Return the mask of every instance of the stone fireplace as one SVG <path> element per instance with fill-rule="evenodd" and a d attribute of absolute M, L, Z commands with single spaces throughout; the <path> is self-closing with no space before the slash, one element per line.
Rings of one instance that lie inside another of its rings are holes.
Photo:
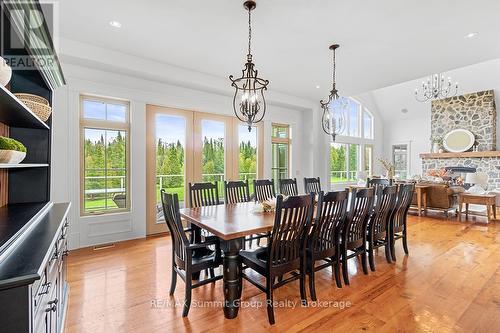
<path fill-rule="evenodd" d="M 430 170 L 451 167 L 475 168 L 479 172 L 486 172 L 489 177 L 488 189 L 500 188 L 500 152 L 496 150 L 496 111 L 493 90 L 489 90 L 435 101 L 432 102 L 431 111 L 431 138 L 442 137 L 452 130 L 461 128 L 469 130 L 475 135 L 478 151 L 473 151 L 461 153 L 429 153 L 421 154 L 423 175 Z"/>

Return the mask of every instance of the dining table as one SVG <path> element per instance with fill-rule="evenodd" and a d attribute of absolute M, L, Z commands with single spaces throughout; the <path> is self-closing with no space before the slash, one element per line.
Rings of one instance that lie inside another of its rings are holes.
<path fill-rule="evenodd" d="M 244 245 L 245 237 L 252 235 L 271 231 L 274 224 L 275 212 L 264 212 L 259 204 L 254 202 L 243 202 L 245 203 L 228 204 L 180 209 L 180 215 L 189 223 L 207 231 L 219 238 L 222 252 L 223 252 L 223 283 L 224 305 L 224 314 L 226 318 L 232 319 L 237 317 L 242 289 L 242 266 L 239 254 Z"/>

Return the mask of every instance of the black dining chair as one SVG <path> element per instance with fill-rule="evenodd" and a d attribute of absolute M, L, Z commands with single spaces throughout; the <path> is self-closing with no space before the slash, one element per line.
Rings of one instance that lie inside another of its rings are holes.
<path fill-rule="evenodd" d="M 283 201 L 283 195 L 278 195 L 275 216 L 274 225 L 268 245 L 252 251 L 241 251 L 240 256 L 243 264 L 264 277 L 266 282 L 264 287 L 255 276 L 243 273 L 243 277 L 262 291 L 266 293 L 268 319 L 270 324 L 275 324 L 273 304 L 273 290 L 278 288 L 296 279 L 300 279 L 300 295 L 302 302 L 306 302 L 304 250 L 307 230 L 311 223 L 314 209 L 314 196 L 310 194 L 301 196 L 292 196 Z M 287 273 L 292 273 L 287 279 L 281 279 Z M 296 273 L 297 269 L 301 273 Z"/>
<path fill-rule="evenodd" d="M 374 188 L 366 188 L 360 189 L 352 188 L 349 209 L 349 213 L 343 227 L 341 239 L 341 246 L 342 270 L 345 284 L 349 286 L 349 278 L 347 260 L 356 257 L 361 256 L 362 265 L 364 274 L 368 274 L 367 256 L 367 226 L 370 215 L 373 211 L 373 207 L 375 192 Z M 348 255 L 348 251 L 353 252 Z"/>
<path fill-rule="evenodd" d="M 226 204 L 233 204 L 245 202 L 250 202 L 249 185 L 247 180 L 245 181 L 225 181 L 225 200 Z M 260 247 L 260 242 L 262 238 L 268 237 L 269 233 L 260 233 L 245 237 L 244 247 L 248 249 L 252 247 L 255 240 L 256 245 Z"/>
<path fill-rule="evenodd" d="M 316 301 L 315 282 L 315 272 L 328 267 L 332 267 L 337 286 L 342 287 L 341 282 L 339 264 L 340 266 L 340 234 L 347 215 L 349 192 L 347 191 L 331 192 L 324 194 L 320 192 L 318 199 L 316 219 L 308 235 L 306 250 L 306 261 L 307 273 L 309 277 L 309 287 L 312 301 Z M 317 266 L 315 265 L 319 261 L 327 262 Z"/>
<path fill-rule="evenodd" d="M 305 177 L 304 180 L 304 189 L 305 193 L 313 193 L 318 194 L 320 191 L 321 193 L 321 186 L 320 179 L 319 177 L 315 178 L 309 178 Z"/>
<path fill-rule="evenodd" d="M 402 184 L 398 186 L 398 193 L 396 206 L 390 224 L 391 250 L 391 256 L 393 261 L 396 261 L 395 248 L 395 241 L 402 238 L 404 252 L 408 255 L 409 253 L 408 249 L 407 230 L 407 217 L 408 211 L 412 202 L 413 197 L 415 190 L 415 184 Z"/>
<path fill-rule="evenodd" d="M 204 242 L 194 243 L 190 243 L 186 235 L 186 229 L 184 229 L 181 220 L 179 210 L 179 203 L 177 194 L 167 194 L 162 188 L 161 193 L 162 206 L 165 218 L 172 240 L 172 277 L 170 291 L 170 295 L 174 295 L 178 274 L 185 283 L 185 298 L 182 316 L 187 317 L 190 308 L 192 289 L 196 288 L 215 281 L 222 279 L 222 275 L 215 276 L 214 269 L 220 266 L 222 262 L 221 258 L 220 245 L 218 239 L 211 239 Z M 193 274 L 198 274 L 203 271 L 210 271 L 210 277 L 205 276 L 205 278 L 193 284 Z M 215 252 L 208 248 L 208 246 L 215 246 Z"/>
<path fill-rule="evenodd" d="M 246 202 L 250 202 L 249 185 L 248 180 L 244 181 L 224 181 L 225 197 L 225 204 L 232 204 Z"/>
<path fill-rule="evenodd" d="M 193 183 L 189 183 L 189 191 L 190 207 L 192 208 L 208 206 L 216 205 L 220 205 L 217 180 L 213 183 L 209 182 Z"/>
<path fill-rule="evenodd" d="M 392 186 L 392 180 L 381 178 L 367 178 L 367 182 L 366 187 L 385 186 Z"/>
<path fill-rule="evenodd" d="M 384 246 L 385 250 L 386 259 L 388 263 L 392 263 L 391 256 L 391 248 L 390 223 L 394 210 L 397 198 L 397 186 L 385 186 L 381 185 L 375 187 L 376 199 L 374 212 L 370 218 L 368 228 L 368 247 L 369 263 L 371 271 L 375 271 L 374 249 Z"/>
<path fill-rule="evenodd" d="M 280 194 L 287 196 L 294 196 L 298 195 L 298 190 L 296 177 L 292 179 L 281 179 L 279 180 L 279 184 Z"/>
<path fill-rule="evenodd" d="M 276 198 L 275 188 L 273 179 L 270 180 L 264 179 L 260 180 L 254 180 L 254 184 L 255 200 L 257 202 L 261 202 L 275 198 Z"/>

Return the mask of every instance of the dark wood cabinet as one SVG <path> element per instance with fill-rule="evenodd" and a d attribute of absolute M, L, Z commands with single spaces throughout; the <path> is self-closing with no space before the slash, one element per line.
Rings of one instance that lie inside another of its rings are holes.
<path fill-rule="evenodd" d="M 68 251 L 67 244 L 67 232 L 69 225 L 67 221 L 67 216 L 70 207 L 69 203 L 48 204 L 48 205 L 27 232 L 26 236 L 19 238 L 0 264 L 0 325 L 2 333 L 20 333 L 24 332 L 49 333 L 56 333 L 61 331 L 63 327 L 69 289 L 66 280 L 67 265 L 66 260 Z"/>

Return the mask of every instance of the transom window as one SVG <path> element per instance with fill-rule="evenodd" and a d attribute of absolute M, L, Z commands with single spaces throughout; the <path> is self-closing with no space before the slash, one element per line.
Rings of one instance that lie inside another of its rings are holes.
<path fill-rule="evenodd" d="M 372 173 L 373 161 L 374 127 L 374 121 L 373 116 L 362 104 L 351 98 L 344 98 L 348 106 L 346 113 L 346 125 L 343 131 L 337 137 L 336 142 L 331 142 L 329 163 L 330 167 L 330 184 L 357 182 L 359 171 L 364 171 L 369 177 Z"/>

